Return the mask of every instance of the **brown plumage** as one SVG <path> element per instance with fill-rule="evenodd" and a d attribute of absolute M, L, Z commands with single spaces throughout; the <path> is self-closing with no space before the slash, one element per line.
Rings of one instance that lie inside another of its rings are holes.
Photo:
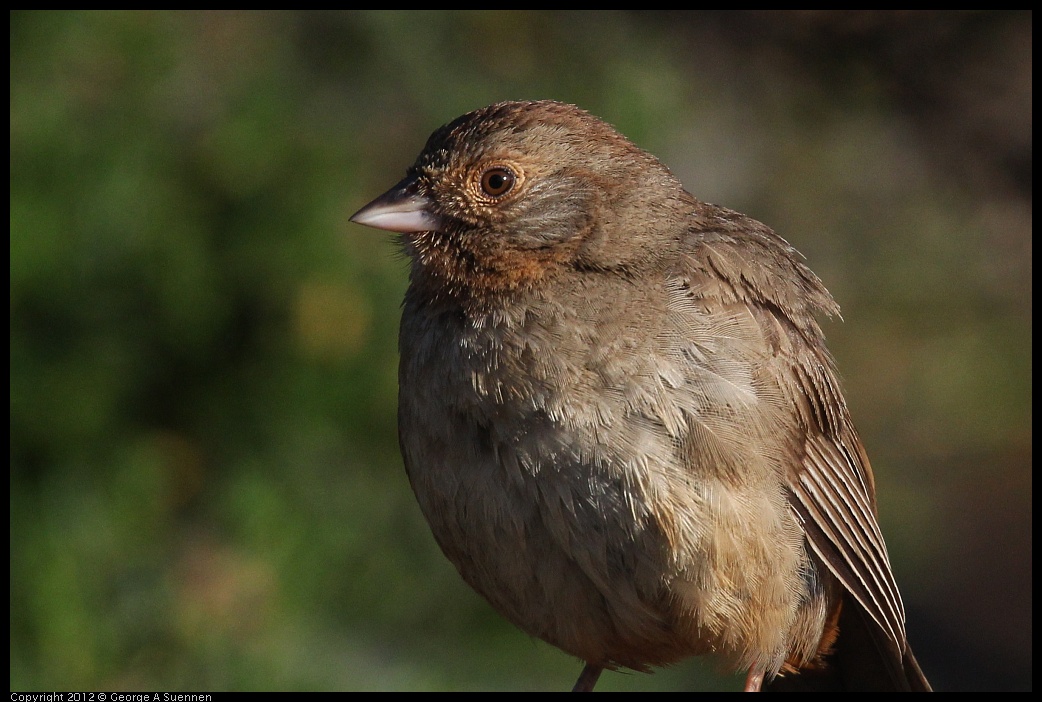
<path fill-rule="evenodd" d="M 695 199 L 663 165 L 603 122 L 574 106 L 548 102 L 505 102 L 469 113 L 436 131 L 403 181 L 355 215 L 353 221 L 399 233 L 412 263 L 400 334 L 400 442 L 411 485 L 441 548 L 465 580 L 516 626 L 587 662 L 576 689 L 591 689 L 603 668 L 647 669 L 697 655 L 712 655 L 730 669 L 748 671 L 747 688 L 929 690 L 906 640 L 904 611 L 875 515 L 875 489 L 869 462 L 850 417 L 815 314 L 836 315 L 838 306 L 795 249 L 759 221 Z"/>

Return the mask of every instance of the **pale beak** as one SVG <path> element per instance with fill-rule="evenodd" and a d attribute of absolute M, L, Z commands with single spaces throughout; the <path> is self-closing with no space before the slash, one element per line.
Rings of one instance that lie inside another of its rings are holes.
<path fill-rule="evenodd" d="M 405 178 L 385 193 L 378 197 L 351 216 L 349 221 L 384 230 L 405 233 L 424 231 L 438 231 L 441 223 L 439 218 L 430 212 L 431 204 L 430 200 L 417 193 L 417 183 L 415 177 L 411 176 Z"/>

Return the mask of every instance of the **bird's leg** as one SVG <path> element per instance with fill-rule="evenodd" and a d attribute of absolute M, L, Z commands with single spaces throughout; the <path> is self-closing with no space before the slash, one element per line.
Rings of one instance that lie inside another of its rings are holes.
<path fill-rule="evenodd" d="M 591 663 L 587 663 L 572 689 L 572 692 L 592 692 L 595 685 L 603 669 L 602 667 Z"/>
<path fill-rule="evenodd" d="M 753 669 L 750 669 L 745 682 L 744 692 L 760 692 L 761 690 L 764 676 L 762 671 Z"/>

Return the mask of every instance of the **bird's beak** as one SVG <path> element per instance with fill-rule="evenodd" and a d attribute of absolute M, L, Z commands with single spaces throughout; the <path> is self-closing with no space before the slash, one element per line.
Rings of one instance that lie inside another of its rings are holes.
<path fill-rule="evenodd" d="M 431 212 L 431 201 L 418 193 L 416 178 L 410 175 L 351 216 L 349 221 L 384 230 L 405 233 L 424 231 L 437 231 L 440 226 L 440 219 Z"/>

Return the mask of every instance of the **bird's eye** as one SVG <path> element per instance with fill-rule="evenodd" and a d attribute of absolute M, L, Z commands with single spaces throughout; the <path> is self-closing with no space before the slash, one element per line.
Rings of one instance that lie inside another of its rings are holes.
<path fill-rule="evenodd" d="M 482 174 L 480 182 L 482 191 L 487 195 L 493 197 L 499 197 L 504 195 L 510 191 L 514 186 L 517 179 L 513 171 L 504 167 L 494 167 L 487 170 Z"/>

